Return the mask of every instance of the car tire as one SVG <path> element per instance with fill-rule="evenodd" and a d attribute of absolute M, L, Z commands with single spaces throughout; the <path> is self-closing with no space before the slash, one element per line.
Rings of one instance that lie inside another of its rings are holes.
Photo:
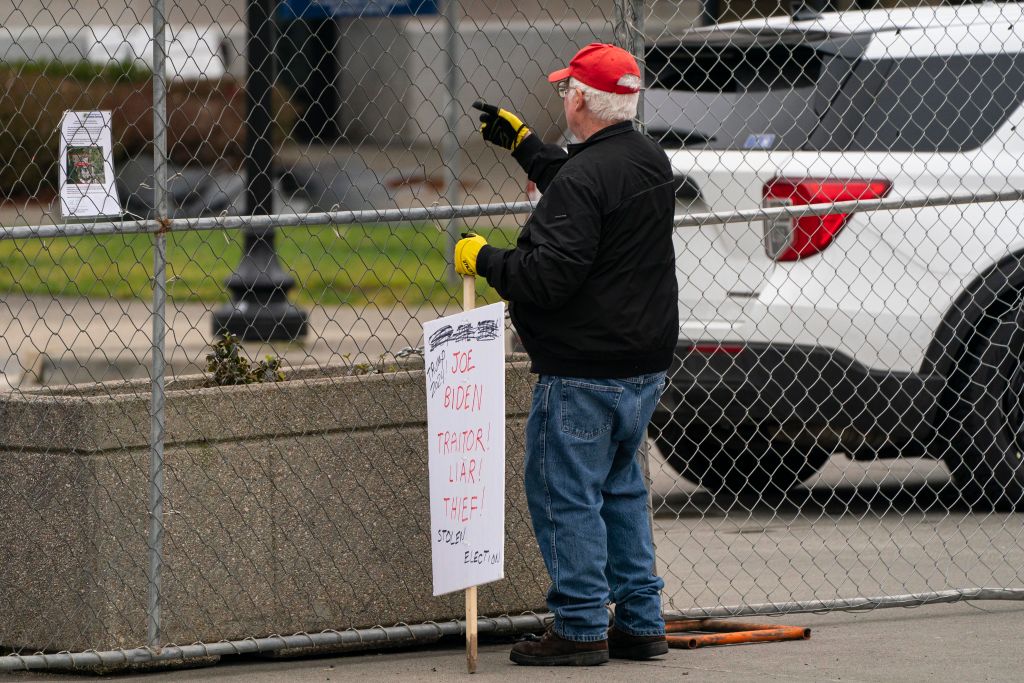
<path fill-rule="evenodd" d="M 651 435 L 668 464 L 685 478 L 716 494 L 748 497 L 755 496 L 777 497 L 813 475 L 824 465 L 830 455 L 826 450 L 819 448 L 800 449 L 792 445 L 772 441 L 757 431 L 741 432 L 734 430 L 726 434 L 694 420 L 683 426 L 676 419 L 670 418 L 652 423 Z"/>
<path fill-rule="evenodd" d="M 1014 511 L 1024 508 L 1024 345 L 1024 309 L 1015 309 L 998 319 L 979 342 L 973 344 L 968 355 L 969 367 L 961 368 L 957 404 L 948 416 L 952 438 L 944 450 L 943 456 L 964 503 L 976 510 Z"/>

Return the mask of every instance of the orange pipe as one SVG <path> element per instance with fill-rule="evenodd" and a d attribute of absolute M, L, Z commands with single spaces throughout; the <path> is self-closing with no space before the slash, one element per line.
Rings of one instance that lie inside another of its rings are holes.
<path fill-rule="evenodd" d="M 747 622 L 712 619 L 684 620 L 670 621 L 666 622 L 666 633 L 693 631 L 724 632 L 770 630 L 781 628 L 796 628 L 777 624 L 760 624 Z M 806 629 L 808 639 L 810 636 L 810 629 Z"/>
<path fill-rule="evenodd" d="M 673 633 L 697 630 L 701 630 L 701 626 L 709 619 L 695 619 L 693 620 L 688 620 L 666 621 L 665 626 L 666 633 L 670 634 Z"/>
<path fill-rule="evenodd" d="M 801 627 L 785 627 L 777 629 L 706 634 L 681 635 L 670 635 L 666 637 L 670 647 L 675 648 L 693 649 L 706 646 L 736 644 L 760 642 L 776 642 L 792 640 L 801 640 L 806 638 L 805 629 Z"/>
<path fill-rule="evenodd" d="M 806 639 L 810 638 L 810 628 L 774 624 L 758 624 L 721 620 L 701 619 L 674 621 L 666 623 L 667 640 L 670 647 L 691 649 L 711 645 L 735 644 L 757 642 L 773 642 Z M 670 635 L 689 631 L 704 631 L 713 633 L 686 633 L 686 635 Z"/>

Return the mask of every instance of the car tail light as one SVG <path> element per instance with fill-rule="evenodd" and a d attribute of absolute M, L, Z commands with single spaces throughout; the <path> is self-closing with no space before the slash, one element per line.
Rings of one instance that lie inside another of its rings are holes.
<path fill-rule="evenodd" d="M 767 207 L 824 204 L 847 201 L 879 199 L 885 197 L 891 189 L 891 182 L 883 179 L 812 179 L 773 178 L 763 186 L 763 205 Z M 791 218 L 781 216 L 765 221 L 764 232 L 766 253 L 776 261 L 794 261 L 821 252 L 833 241 L 851 214 L 837 213 L 818 216 Z"/>

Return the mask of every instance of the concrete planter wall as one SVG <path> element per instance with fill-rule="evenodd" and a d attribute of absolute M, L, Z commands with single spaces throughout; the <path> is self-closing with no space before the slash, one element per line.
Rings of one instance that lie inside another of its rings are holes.
<path fill-rule="evenodd" d="M 462 595 L 431 598 L 425 396 L 422 369 L 348 378 L 322 373 L 273 384 L 205 388 L 199 378 L 170 382 L 167 387 L 166 486 L 162 615 L 164 643 L 187 643 L 459 618 L 463 611 Z M 0 569 L 0 646 L 47 650 L 105 649 L 143 645 L 146 637 L 149 386 L 147 381 L 10 395 L 0 400 L 0 534 L 5 540 Z M 532 536 L 522 488 L 523 430 L 532 385 L 524 364 L 508 364 L 506 580 L 480 588 L 481 615 L 543 610 L 547 577 Z"/>

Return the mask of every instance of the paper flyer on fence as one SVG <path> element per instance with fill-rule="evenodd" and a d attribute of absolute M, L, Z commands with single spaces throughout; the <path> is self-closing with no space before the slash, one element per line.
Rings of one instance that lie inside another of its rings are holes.
<path fill-rule="evenodd" d="M 499 303 L 424 323 L 424 348 L 426 372 L 431 539 L 434 595 L 439 595 L 504 578 L 505 437 L 505 359 L 504 304 Z"/>
<path fill-rule="evenodd" d="M 64 218 L 91 218 L 105 216 L 120 216 L 122 212 L 114 178 L 111 115 L 110 111 L 88 111 L 84 112 L 66 111 L 61 119 L 59 158 L 59 186 L 61 213 Z"/>

